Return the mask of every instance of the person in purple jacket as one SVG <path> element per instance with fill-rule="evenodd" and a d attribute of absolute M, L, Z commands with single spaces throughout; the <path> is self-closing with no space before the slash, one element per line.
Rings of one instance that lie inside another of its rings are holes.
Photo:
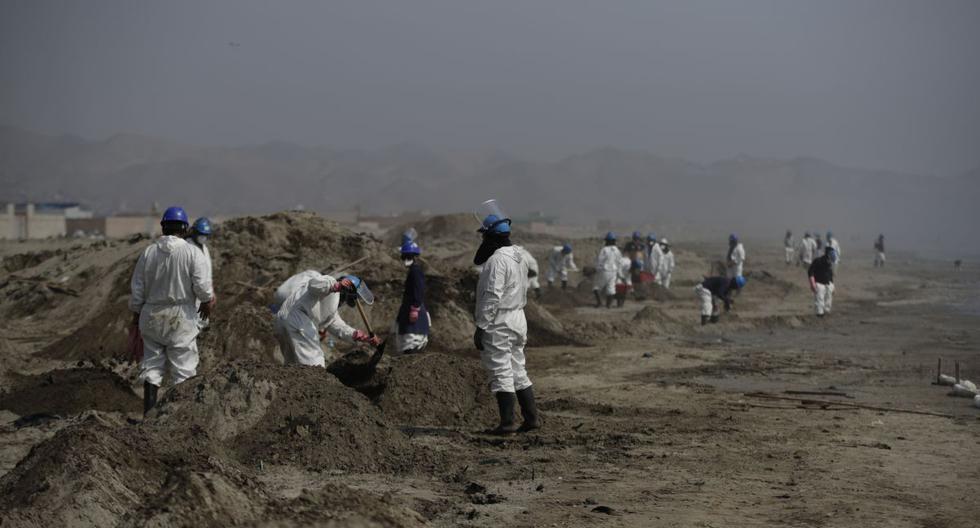
<path fill-rule="evenodd" d="M 422 352 L 427 345 L 431 321 L 424 303 L 425 297 L 425 277 L 418 259 L 421 253 L 420 248 L 416 242 L 409 240 L 404 243 L 401 248 L 401 255 L 403 263 L 408 269 L 402 301 L 396 320 L 397 329 L 396 336 L 397 351 L 406 354 Z"/>

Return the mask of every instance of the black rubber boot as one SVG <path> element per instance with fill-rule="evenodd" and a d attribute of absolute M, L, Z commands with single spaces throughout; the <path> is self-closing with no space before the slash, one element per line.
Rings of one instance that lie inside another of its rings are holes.
<path fill-rule="evenodd" d="M 540 428 L 540 422 L 532 387 L 528 387 L 516 392 L 516 396 L 520 406 L 523 419 L 522 425 L 518 428 L 518 432 L 525 432 L 535 430 Z"/>
<path fill-rule="evenodd" d="M 151 409 L 156 405 L 159 387 L 148 382 L 144 382 L 144 416 L 146 416 Z"/>
<path fill-rule="evenodd" d="M 562 290 L 566 290 L 567 288 L 568 282 L 565 280 L 564 279 L 561 283 L 561 288 Z"/>
<path fill-rule="evenodd" d="M 718 323 L 719 321 L 719 315 L 711 315 L 709 321 L 712 323 Z"/>
<path fill-rule="evenodd" d="M 612 304 L 613 298 L 613 296 L 607 296 L 606 299 L 606 308 L 609 309 L 610 309 Z"/>
<path fill-rule="evenodd" d="M 703 315 L 701 317 L 701 324 L 702 326 L 707 324 L 709 320 L 709 316 Z"/>
<path fill-rule="evenodd" d="M 601 301 L 600 294 L 598 290 L 594 290 L 593 292 L 595 296 L 596 302 L 595 308 L 600 308 L 601 306 Z"/>
<path fill-rule="evenodd" d="M 500 418 L 500 424 L 495 428 L 487 431 L 488 434 L 499 435 L 509 435 L 517 432 L 518 428 L 515 422 L 514 410 L 517 399 L 515 393 L 507 392 L 497 392 L 495 394 L 497 401 Z"/>

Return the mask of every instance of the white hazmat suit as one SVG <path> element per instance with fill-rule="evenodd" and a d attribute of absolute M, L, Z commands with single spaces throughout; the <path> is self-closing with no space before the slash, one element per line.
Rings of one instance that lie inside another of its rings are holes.
<path fill-rule="evenodd" d="M 654 281 L 659 284 L 661 280 L 659 274 L 660 259 L 663 255 L 663 253 L 659 243 L 653 241 L 653 246 L 651 247 L 646 263 L 645 261 L 646 270 L 654 276 Z"/>
<path fill-rule="evenodd" d="M 199 244 L 192 239 L 188 240 L 191 247 L 201 252 L 206 263 L 207 275 L 207 280 L 213 284 L 213 266 L 210 251 L 206 244 Z M 198 326 L 202 331 L 209 326 L 209 320 L 198 317 Z M 196 304 L 199 309 L 200 304 L 201 304 L 199 300 Z"/>
<path fill-rule="evenodd" d="M 528 281 L 528 288 L 532 290 L 540 290 L 539 271 L 538 263 L 531 253 L 522 247 L 521 249 L 524 259 L 526 260 L 529 274 Z"/>
<path fill-rule="evenodd" d="M 675 265 L 675 259 L 673 251 L 668 250 L 659 257 L 658 274 L 661 285 L 668 290 L 670 288 L 671 278 Z M 662 243 L 667 244 L 666 240 Z"/>
<path fill-rule="evenodd" d="M 596 260 L 596 270 L 593 289 L 608 296 L 615 296 L 615 286 L 618 272 L 621 266 L 621 262 L 623 257 L 618 247 L 614 245 L 607 245 L 602 248 L 599 253 Z"/>
<path fill-rule="evenodd" d="M 139 327 L 144 341 L 144 354 L 140 367 L 140 379 L 160 387 L 169 363 L 174 383 L 178 384 L 195 375 L 199 361 L 196 339 L 199 332 L 197 309 L 200 303 L 211 302 L 214 294 L 207 263 L 204 259 L 203 253 L 180 237 L 166 235 L 160 237 L 141 254 L 132 275 L 129 307 L 132 312 L 139 313 Z"/>
<path fill-rule="evenodd" d="M 524 312 L 527 294 L 527 263 L 524 257 L 524 250 L 518 246 L 506 246 L 496 250 L 484 264 L 479 277 L 476 294 L 475 325 L 484 331 L 482 340 L 481 363 L 489 373 L 491 391 L 513 393 L 527 388 L 532 385 L 526 371 L 524 350 L 527 339 L 527 325 Z"/>
<path fill-rule="evenodd" d="M 554 246 L 551 250 L 548 256 L 548 268 L 547 281 L 549 285 L 553 284 L 556 278 L 563 282 L 568 281 L 568 271 L 578 271 L 574 261 L 573 253 L 563 253 L 563 246 Z"/>
<path fill-rule="evenodd" d="M 827 244 L 835 250 L 834 269 L 837 270 L 841 261 L 841 253 L 839 241 L 834 237 L 828 239 L 828 243 Z"/>
<path fill-rule="evenodd" d="M 307 270 L 289 278 L 276 292 L 276 300 L 279 306 L 274 327 L 274 331 L 286 364 L 295 363 L 304 365 L 325 367 L 326 360 L 320 342 L 320 330 L 324 329 L 337 338 L 347 342 L 354 342 L 353 335 L 356 330 L 345 323 L 338 313 L 340 293 L 331 291 L 337 282 L 333 277 L 311 270 Z"/>
<path fill-rule="evenodd" d="M 738 242 L 733 250 L 731 250 L 728 262 L 728 274 L 729 278 L 732 278 L 743 275 L 743 268 L 746 257 L 745 249 L 742 243 Z"/>
<path fill-rule="evenodd" d="M 800 241 L 799 252 L 799 256 L 801 263 L 808 267 L 812 262 L 815 256 L 816 248 L 816 242 L 813 238 L 805 237 Z"/>

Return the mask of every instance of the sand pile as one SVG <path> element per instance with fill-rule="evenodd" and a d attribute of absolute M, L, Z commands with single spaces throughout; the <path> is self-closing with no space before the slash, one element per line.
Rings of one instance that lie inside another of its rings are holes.
<path fill-rule="evenodd" d="M 0 517 L 11 526 L 114 526 L 128 513 L 138 508 L 144 493 L 157 489 L 165 477 L 166 471 L 161 461 L 148 454 L 140 438 L 124 428 L 103 423 L 94 416 L 90 420 L 80 425 L 64 429 L 49 440 L 38 445 L 9 473 L 0 478 Z"/>
<path fill-rule="evenodd" d="M 87 410 L 111 411 L 127 413 L 142 411 L 142 400 L 132 391 L 128 382 L 106 368 L 92 368 L 60 369 L 33 376 L 18 376 L 10 389 L 0 394 L 0 409 L 6 409 L 22 416 L 41 414 L 64 416 L 80 413 Z"/>
<path fill-rule="evenodd" d="M 496 408 L 494 399 L 488 388 L 487 376 L 479 363 L 479 354 L 474 350 L 471 357 L 438 353 L 404 356 L 393 359 L 386 373 L 384 389 L 375 400 L 387 419 L 393 423 L 405 425 L 466 426 L 483 425 L 491 422 Z"/>

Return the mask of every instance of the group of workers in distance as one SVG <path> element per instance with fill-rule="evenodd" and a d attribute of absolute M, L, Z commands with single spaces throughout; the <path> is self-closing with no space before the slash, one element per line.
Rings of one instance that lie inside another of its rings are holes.
<path fill-rule="evenodd" d="M 143 349 L 139 375 L 144 385 L 144 414 L 154 407 L 165 373 L 169 370 L 175 385 L 197 374 L 199 359 L 196 338 L 207 325 L 216 301 L 212 279 L 211 259 L 207 241 L 212 232 L 211 222 L 203 217 L 191 224 L 184 209 L 170 206 L 161 219 L 162 235 L 142 252 L 133 271 L 129 306 Z M 529 289 L 539 291 L 537 260 L 525 249 L 511 242 L 511 222 L 491 200 L 483 204 L 489 209 L 478 231 L 482 239 L 472 262 L 480 269 L 476 292 L 474 345 L 490 378 L 490 389 L 496 397 L 500 421 L 489 433 L 510 434 L 534 430 L 541 425 L 525 360 L 527 325 L 524 312 Z M 324 368 L 327 360 L 321 342 L 328 337 L 378 348 L 382 345 L 381 337 L 349 326 L 338 313 L 343 305 L 360 308 L 357 303 L 373 304 L 375 298 L 364 279 L 350 273 L 336 277 L 311 269 L 290 276 L 274 293 L 274 331 L 284 362 Z M 668 289 L 675 262 L 668 240 L 635 233 L 622 252 L 617 246 L 615 233 L 609 232 L 597 257 L 593 288 L 598 308 L 604 295 L 606 307 L 635 280 L 652 280 Z M 400 252 L 406 275 L 402 298 L 392 330 L 393 348 L 403 354 L 420 353 L 428 346 L 431 321 L 425 302 L 425 276 L 419 261 L 422 251 L 412 230 L 403 235 Z M 701 324 L 719 321 L 719 303 L 728 311 L 732 306 L 733 296 L 747 284 L 743 272 L 747 252 L 735 234 L 730 235 L 724 276 L 707 277 L 693 288 L 700 302 Z M 801 242 L 800 263 L 806 263 L 818 317 L 831 312 L 834 270 L 839 261 L 839 245 L 829 232 L 823 255 L 814 259 L 811 242 Z M 567 290 L 570 271 L 577 271 L 570 243 L 549 249 L 546 276 L 549 289 L 558 281 Z M 876 263 L 884 261 L 883 237 L 878 237 Z M 792 234 L 787 231 L 787 263 L 791 259 Z M 515 410 L 519 407 L 522 420 L 518 426 Z"/>
<path fill-rule="evenodd" d="M 604 246 L 600 249 L 595 262 L 595 274 L 593 278 L 593 292 L 595 299 L 595 308 L 601 308 L 604 298 L 606 308 L 611 308 L 614 299 L 619 307 L 623 306 L 627 293 L 633 289 L 634 283 L 650 281 L 669 289 L 675 265 L 674 255 L 671 250 L 669 241 L 665 238 L 658 241 L 656 235 L 652 233 L 647 236 L 645 242 L 640 231 L 634 231 L 631 239 L 624 247 L 622 251 L 618 248 L 616 233 L 608 232 L 604 238 Z"/>

